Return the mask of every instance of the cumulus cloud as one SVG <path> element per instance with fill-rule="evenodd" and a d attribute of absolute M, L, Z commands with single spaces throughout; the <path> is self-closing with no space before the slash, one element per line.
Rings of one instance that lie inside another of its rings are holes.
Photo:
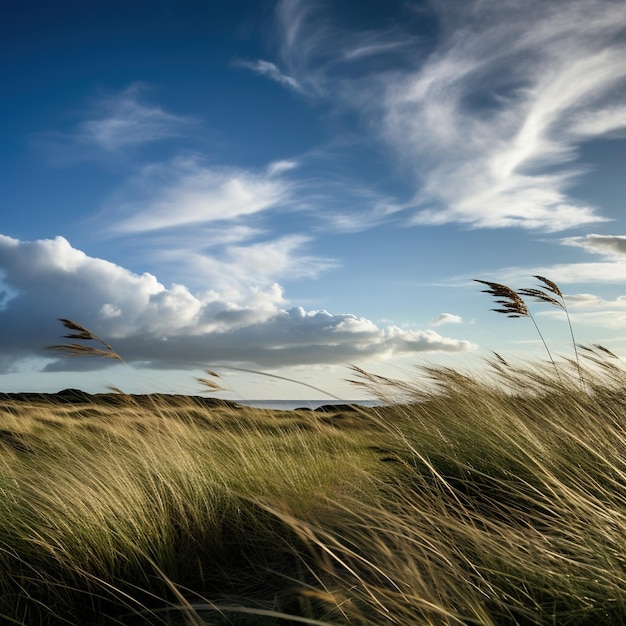
<path fill-rule="evenodd" d="M 462 3 L 438 0 L 430 4 L 439 23 L 438 38 L 429 48 L 413 31 L 398 31 L 401 25 L 348 34 L 320 4 L 296 0 L 282 0 L 277 9 L 283 63 L 300 84 L 313 84 L 319 94 L 341 107 L 357 108 L 377 134 L 397 155 L 404 171 L 415 180 L 412 223 L 434 225 L 455 221 L 479 228 L 516 227 L 556 231 L 604 220 L 596 207 L 573 198 L 568 191 L 587 170 L 575 164 L 581 143 L 594 138 L 621 135 L 626 127 L 624 87 L 626 80 L 624 29 L 626 5 L 608 0 L 564 0 L 547 3 L 540 0 L 488 2 L 473 0 Z M 352 74 L 339 69 L 337 59 L 344 65 L 367 58 Z M 399 56 L 393 42 L 402 42 Z"/>
<path fill-rule="evenodd" d="M 0 337 L 3 347 L 0 371 L 9 372 L 20 360 L 52 355 L 43 351 L 43 346 L 58 342 L 61 330 L 56 318 L 63 317 L 75 320 L 111 342 L 127 361 L 148 364 L 154 367 L 194 368 L 209 364 L 243 363 L 259 367 L 278 367 L 290 365 L 344 363 L 429 351 L 457 352 L 473 348 L 469 342 L 444 337 L 433 331 L 406 331 L 393 326 L 381 328 L 369 320 L 350 314 L 333 314 L 326 311 L 306 311 L 299 307 L 287 308 L 281 287 L 277 284 L 222 293 L 212 290 L 193 293 L 183 284 L 164 285 L 151 273 L 137 274 L 106 260 L 92 257 L 74 248 L 62 236 L 51 240 L 23 241 L 0 235 L 0 267 L 6 283 L 15 294 L 0 311 Z M 48 369 L 84 369 L 84 365 L 73 359 L 64 359 L 49 365 Z"/>
<path fill-rule="evenodd" d="M 457 324 L 462 322 L 462 318 L 457 315 L 449 313 L 441 313 L 431 321 L 434 326 L 445 324 L 451 324 L 449 323 Z"/>

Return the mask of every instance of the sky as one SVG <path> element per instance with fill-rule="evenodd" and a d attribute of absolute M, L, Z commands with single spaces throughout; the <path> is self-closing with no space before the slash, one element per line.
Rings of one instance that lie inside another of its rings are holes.
<path fill-rule="evenodd" d="M 423 364 L 475 368 L 495 351 L 507 358 L 546 360 L 547 355 L 529 318 L 508 319 L 490 310 L 497 305 L 474 279 L 497 281 L 516 289 L 536 286 L 535 274 L 554 280 L 564 293 L 576 339 L 583 344 L 600 343 L 626 359 L 626 3 L 620 0 L 261 0 L 65 0 L 58 2 L 3 0 L 0 24 L 0 137 L 0 391 L 55 391 L 69 387 L 100 393 L 112 385 L 129 392 L 202 393 L 198 379 L 207 368 L 220 374 L 221 397 L 237 399 L 361 398 L 365 392 L 349 384 L 352 364 L 385 377 L 412 378 Z M 68 358 L 46 347 L 64 342 L 60 318 L 71 319 L 110 343 L 124 359 Z M 541 304 L 528 303 L 553 353 L 571 358 L 573 347 L 563 311 Z"/>

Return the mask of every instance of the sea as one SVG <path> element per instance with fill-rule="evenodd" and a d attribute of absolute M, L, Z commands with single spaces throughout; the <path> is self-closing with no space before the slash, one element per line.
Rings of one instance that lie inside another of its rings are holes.
<path fill-rule="evenodd" d="M 303 408 L 313 410 L 321 406 L 343 404 L 353 404 L 368 407 L 380 406 L 382 402 L 370 399 L 356 400 L 336 400 L 332 399 L 298 400 L 265 400 L 236 400 L 237 404 L 257 408 L 275 410 L 293 410 Z"/>

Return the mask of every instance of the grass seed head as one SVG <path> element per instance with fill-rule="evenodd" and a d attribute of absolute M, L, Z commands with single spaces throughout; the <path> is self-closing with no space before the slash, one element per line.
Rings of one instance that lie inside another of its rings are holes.
<path fill-rule="evenodd" d="M 519 294 L 526 297 L 532 298 L 536 302 L 541 302 L 553 305 L 559 308 L 563 309 L 564 307 L 562 302 L 553 297 L 549 295 L 545 292 L 539 289 L 531 288 L 519 289 Z"/>
<path fill-rule="evenodd" d="M 556 283 L 547 278 L 538 275 L 534 275 L 534 279 L 535 278 L 544 284 L 546 289 L 558 296 L 562 298 L 564 297 L 562 292 Z"/>
<path fill-rule="evenodd" d="M 530 315 L 529 310 L 526 304 L 522 298 L 516 291 L 505 285 L 489 281 L 475 279 L 476 282 L 487 285 L 489 289 L 482 290 L 482 292 L 494 296 L 497 302 L 502 308 L 492 309 L 493 311 L 507 315 L 509 317 L 525 317 Z"/>

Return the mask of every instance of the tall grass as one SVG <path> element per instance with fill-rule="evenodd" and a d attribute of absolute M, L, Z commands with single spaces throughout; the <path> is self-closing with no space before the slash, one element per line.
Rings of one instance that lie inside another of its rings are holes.
<path fill-rule="evenodd" d="M 203 407 L 194 402 L 154 396 L 152 403 L 119 394 L 116 402 L 75 405 L 5 402 L 0 413 L 0 622 L 16 624 L 312 624 L 323 625 L 572 624 L 626 624 L 626 379 L 618 359 L 605 348 L 595 345 L 555 368 L 549 363 L 513 365 L 498 356 L 481 376 L 448 368 L 426 367 L 414 382 L 397 382 L 354 368 L 354 382 L 388 402 L 379 408 L 331 413 L 265 411 L 224 406 Z"/>
<path fill-rule="evenodd" d="M 0 613 L 24 623 L 46 623 L 44 616 L 76 623 L 107 623 L 106 612 L 134 615 L 174 602 L 168 580 L 217 598 L 233 600 L 245 589 L 246 601 L 273 608 L 275 593 L 282 592 L 286 581 L 272 582 L 272 571 L 293 570 L 295 563 L 289 530 L 257 506 L 256 499 L 268 500 L 301 516 L 324 505 L 320 496 L 334 490 L 351 491 L 363 464 L 356 442 L 322 423 L 270 412 L 227 409 L 206 412 L 193 405 L 138 407 L 129 402 L 119 407 L 87 407 L 83 415 L 80 409 L 41 404 L 5 408 L 2 432 L 8 432 L 0 457 L 0 561 Z"/>
<path fill-rule="evenodd" d="M 597 350 L 591 356 L 605 366 L 583 370 L 591 388 L 583 393 L 574 374 L 567 385 L 554 371 L 536 365 L 498 370 L 498 387 L 449 370 L 432 369 L 428 372 L 439 389 L 425 394 L 421 386 L 414 389 L 420 403 L 386 409 L 385 418 L 398 436 L 394 452 L 400 470 L 385 490 L 385 506 L 374 505 L 363 512 L 361 525 L 351 528 L 335 551 L 346 562 L 363 564 L 362 597 L 367 608 L 360 611 L 362 623 L 607 624 L 626 623 L 626 381 L 617 366 L 601 361 Z M 354 547 L 368 546 L 366 554 Z"/>

